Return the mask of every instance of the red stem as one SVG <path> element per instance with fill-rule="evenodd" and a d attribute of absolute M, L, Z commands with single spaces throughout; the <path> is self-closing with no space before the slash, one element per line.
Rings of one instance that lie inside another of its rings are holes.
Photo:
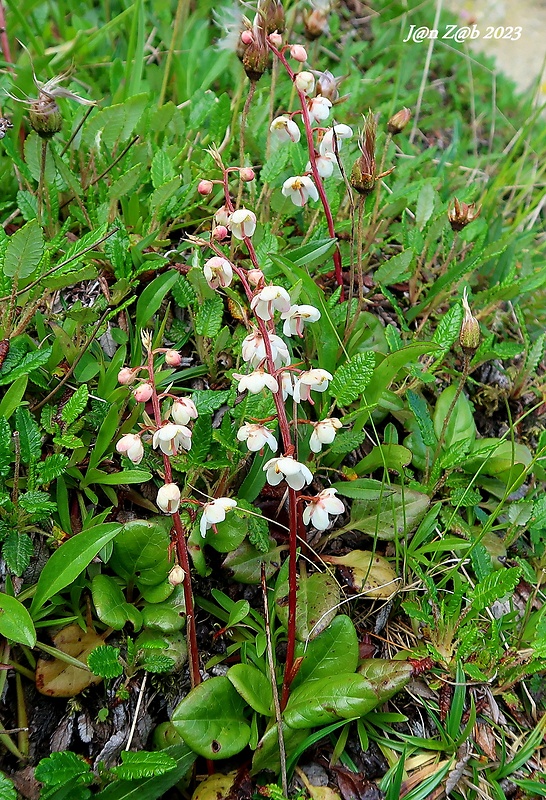
<path fill-rule="evenodd" d="M 342 288 L 339 301 L 343 301 L 343 278 L 341 254 L 338 246 L 333 217 L 322 179 L 318 170 L 312 129 L 306 95 L 296 86 L 296 74 L 289 65 L 282 51 L 280 51 L 267 40 L 268 46 L 281 62 L 293 83 L 299 97 L 307 142 L 311 169 L 326 218 L 330 237 L 335 240 L 335 250 L 333 255 L 336 283 Z"/>
<path fill-rule="evenodd" d="M 186 615 L 188 653 L 192 688 L 199 684 L 201 680 L 196 632 L 194 604 L 191 582 L 191 574 L 185 532 L 178 510 L 172 515 L 174 528 L 176 533 L 176 546 L 178 561 L 184 573 L 183 585 Z M 161 412 L 155 382 L 153 355 L 150 347 L 147 351 L 148 373 L 149 383 L 153 386 L 152 403 L 155 423 L 158 428 L 162 425 Z M 166 454 L 162 454 L 165 474 L 165 483 L 172 483 L 172 470 L 169 458 Z"/>

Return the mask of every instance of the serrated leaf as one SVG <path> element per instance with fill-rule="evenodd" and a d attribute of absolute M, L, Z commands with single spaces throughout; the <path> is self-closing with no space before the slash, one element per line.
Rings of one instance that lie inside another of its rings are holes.
<path fill-rule="evenodd" d="M 41 760 L 35 770 L 35 779 L 51 787 L 58 786 L 66 783 L 71 779 L 76 777 L 89 778 L 89 782 L 93 777 L 90 772 L 90 766 L 80 757 L 70 751 L 63 751 L 59 752 L 53 752 L 50 757 Z"/>
<path fill-rule="evenodd" d="M 192 285 L 183 274 L 179 274 L 177 280 L 174 284 L 171 290 L 171 293 L 175 301 L 180 308 L 185 308 L 190 306 L 196 301 L 196 293 Z"/>
<path fill-rule="evenodd" d="M 6 361 L 0 371 L 0 385 L 11 383 L 23 376 L 28 374 L 47 363 L 52 353 L 52 348 L 46 348 L 34 351 L 25 355 L 20 362 L 9 371 L 6 369 Z"/>
<path fill-rule="evenodd" d="M 409 389 L 407 393 L 408 404 L 414 415 L 418 425 L 425 446 L 435 446 L 437 441 L 431 416 L 426 402 L 422 396 Z"/>
<path fill-rule="evenodd" d="M 512 567 L 505 570 L 497 570 L 484 577 L 469 594 L 472 604 L 473 611 L 479 611 L 490 605 L 497 600 L 501 599 L 508 594 L 511 594 L 519 581 L 521 573 L 521 567 Z"/>
<path fill-rule="evenodd" d="M 9 277 L 23 279 L 31 275 L 41 261 L 44 250 L 44 241 L 42 229 L 37 220 L 33 219 L 13 234 L 9 240 L 4 257 L 3 270 L 4 274 Z"/>
<path fill-rule="evenodd" d="M 99 800 L 155 800 L 166 795 L 169 789 L 186 776 L 197 756 L 184 743 L 172 746 L 163 751 L 172 756 L 176 762 L 176 768 L 167 772 L 164 776 L 155 776 L 151 778 L 145 778 L 138 781 L 133 780 L 127 781 L 119 779 L 105 788 L 96 795 Z"/>
<path fill-rule="evenodd" d="M 141 328 L 145 327 L 160 307 L 163 300 L 166 295 L 176 282 L 178 278 L 178 273 L 173 270 L 159 275 L 142 291 L 137 302 L 136 311 L 136 322 L 137 328 Z"/>
<path fill-rule="evenodd" d="M 167 673 L 173 670 L 175 666 L 175 660 L 164 655 L 154 654 L 146 654 L 141 662 L 143 669 L 149 672 L 158 674 Z"/>
<path fill-rule="evenodd" d="M 423 229 L 433 213 L 436 194 L 434 187 L 431 183 L 426 183 L 421 190 L 418 197 L 416 211 L 415 224 L 419 230 L 423 230 Z"/>
<path fill-rule="evenodd" d="M 344 406 L 349 404 L 360 397 L 370 382 L 372 377 L 375 364 L 375 355 L 372 351 L 365 353 L 358 353 L 347 362 L 337 369 L 330 385 L 330 393 L 336 400 L 339 406 Z"/>
<path fill-rule="evenodd" d="M 356 449 L 362 444 L 366 437 L 365 432 L 361 431 L 359 432 L 347 431 L 337 436 L 330 448 L 330 452 L 335 455 L 343 455 L 351 452 Z"/>
<path fill-rule="evenodd" d="M 213 390 L 197 390 L 192 393 L 191 398 L 196 406 L 199 415 L 211 414 L 227 402 L 231 392 L 228 390 L 217 391 Z"/>
<path fill-rule="evenodd" d="M 38 515 L 42 517 L 56 511 L 56 503 L 52 502 L 48 493 L 40 491 L 30 491 L 20 495 L 19 500 L 20 506 L 31 515 Z"/>
<path fill-rule="evenodd" d="M 460 334 L 463 317 L 463 310 L 461 302 L 453 306 L 441 317 L 433 337 L 433 341 L 441 346 L 443 350 L 448 350 L 458 339 Z"/>
<path fill-rule="evenodd" d="M 72 424 L 79 417 L 80 417 L 86 406 L 88 401 L 89 392 L 86 384 L 82 384 L 70 398 L 61 410 L 61 419 L 68 425 Z"/>
<path fill-rule="evenodd" d="M 59 447 L 70 449 L 74 450 L 83 446 L 83 442 L 80 438 L 69 432 L 66 432 L 61 434 L 54 437 L 53 442 Z"/>
<path fill-rule="evenodd" d="M 265 183 L 269 183 L 275 181 L 282 173 L 289 159 L 289 148 L 285 146 L 281 146 L 268 158 L 262 169 L 260 174 L 261 180 Z"/>
<path fill-rule="evenodd" d="M 90 652 L 87 659 L 87 665 L 94 674 L 103 678 L 110 679 L 117 677 L 123 674 L 123 666 L 120 660 L 120 649 L 107 645 L 100 645 Z"/>
<path fill-rule="evenodd" d="M 63 474 L 70 459 L 65 454 L 53 454 L 48 456 L 42 461 L 37 464 L 37 484 L 40 485 L 48 484 Z"/>
<path fill-rule="evenodd" d="M 172 179 L 175 174 L 173 163 L 167 154 L 162 150 L 157 150 L 152 160 L 150 172 L 152 183 L 155 190 Z"/>
<path fill-rule="evenodd" d="M 216 336 L 221 329 L 224 308 L 222 297 L 217 294 L 210 298 L 206 299 L 198 311 L 195 318 L 195 330 L 197 334 L 212 338 Z"/>
<path fill-rule="evenodd" d="M 39 427 L 29 411 L 26 407 L 20 407 L 16 410 L 15 419 L 16 429 L 19 434 L 20 450 L 23 463 L 28 464 L 33 461 L 37 461 L 41 453 L 41 437 Z"/>
<path fill-rule="evenodd" d="M 151 211 L 155 214 L 167 205 L 168 201 L 177 193 L 181 185 L 181 180 L 180 176 L 176 176 L 168 182 L 155 189 L 150 198 L 149 202 Z"/>
<path fill-rule="evenodd" d="M 0 797 L 3 800 L 17 800 L 18 795 L 16 790 L 12 782 L 2 773 L 0 773 Z"/>
<path fill-rule="evenodd" d="M 136 752 L 128 751 L 122 751 L 121 756 L 122 762 L 121 766 L 113 767 L 112 771 L 122 779 L 131 780 L 162 775 L 176 767 L 176 760 L 162 751 L 149 752 L 143 751 Z"/>
<path fill-rule="evenodd" d="M 200 414 L 193 426 L 192 437 L 192 446 L 187 455 L 188 460 L 193 464 L 203 464 L 209 452 L 212 439 L 212 431 L 211 416 L 204 414 Z"/>
<path fill-rule="evenodd" d="M 386 261 L 374 272 L 374 280 L 379 284 L 384 284 L 388 286 L 408 279 L 412 274 L 411 265 L 415 254 L 412 248 L 405 250 Z"/>

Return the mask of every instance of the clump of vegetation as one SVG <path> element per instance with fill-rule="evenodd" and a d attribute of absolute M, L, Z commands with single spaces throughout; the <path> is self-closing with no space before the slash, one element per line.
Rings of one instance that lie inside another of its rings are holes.
<path fill-rule="evenodd" d="M 544 393 L 544 138 L 531 97 L 517 97 L 501 75 L 492 94 L 490 67 L 455 47 L 404 42 L 403 26 L 429 24 L 429 5 L 410 11 L 396 4 L 370 17 L 359 3 L 295 3 L 266 0 L 236 9 L 206 2 L 148 9 L 143 2 L 69 8 L 24 2 L 10 8 L 2 36 L 4 105 L 0 149 L 4 221 L 0 236 L 0 470 L 2 767 L 0 797 L 117 798 L 320 798 L 545 797 L 540 757 L 545 725 L 546 619 L 542 586 L 546 541 Z"/>

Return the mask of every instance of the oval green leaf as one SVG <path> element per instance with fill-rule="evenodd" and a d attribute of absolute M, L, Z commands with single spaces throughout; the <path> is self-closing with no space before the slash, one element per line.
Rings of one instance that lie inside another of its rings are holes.
<path fill-rule="evenodd" d="M 304 729 L 326 724 L 337 719 L 353 719 L 362 716 L 370 711 L 381 702 L 376 693 L 370 687 L 370 682 L 359 674 L 339 674 L 304 684 L 294 691 L 290 697 L 283 716 L 286 724 L 295 729 Z"/>
<path fill-rule="evenodd" d="M 303 643 L 296 643 L 296 657 L 304 657 L 301 665 L 291 686 L 293 690 L 304 683 L 317 680 L 332 675 L 337 675 L 341 673 L 354 673 L 357 667 L 359 654 L 358 639 L 354 625 L 348 616 L 340 613 L 325 630 L 305 647 Z"/>
<path fill-rule="evenodd" d="M 256 667 L 250 664 L 245 664 L 241 663 L 231 667 L 227 673 L 227 677 L 244 700 L 257 712 L 265 716 L 270 716 L 272 712 L 273 695 L 270 680 Z"/>
<path fill-rule="evenodd" d="M 29 613 L 25 606 L 15 598 L 0 592 L 0 634 L 13 641 L 27 646 L 33 648 L 36 642 L 36 633 L 33 622 Z"/>
<path fill-rule="evenodd" d="M 310 576 L 300 576 L 297 594 L 296 629 L 296 636 L 299 641 L 304 641 L 315 638 L 327 627 L 337 614 L 337 606 L 339 602 L 339 587 L 333 576 L 328 573 L 316 573 Z M 275 592 L 275 601 L 278 616 L 284 627 L 288 627 L 288 583 L 287 570 L 285 570 L 277 585 Z"/>

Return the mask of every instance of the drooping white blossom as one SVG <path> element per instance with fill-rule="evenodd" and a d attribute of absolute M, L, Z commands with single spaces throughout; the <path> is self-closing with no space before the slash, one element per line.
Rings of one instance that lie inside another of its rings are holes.
<path fill-rule="evenodd" d="M 319 320 L 321 316 L 320 311 L 313 306 L 312 305 L 292 305 L 288 311 L 281 314 L 281 319 L 284 319 L 283 330 L 283 334 L 288 337 L 295 335 L 303 338 L 303 328 L 305 322 L 315 322 Z"/>
<path fill-rule="evenodd" d="M 318 368 L 302 372 L 296 381 L 294 388 L 294 399 L 297 403 L 308 400 L 313 403 L 310 395 L 311 391 L 324 392 L 328 388 L 329 382 L 333 377 L 328 371 Z"/>
<path fill-rule="evenodd" d="M 341 514 L 345 511 L 345 507 L 343 503 L 339 498 L 335 497 L 336 491 L 334 488 L 327 488 L 320 493 L 305 508 L 303 514 L 303 521 L 305 525 L 312 524 L 316 529 L 321 531 L 325 530 L 330 526 L 331 522 L 329 515 L 334 516 Z"/>
<path fill-rule="evenodd" d="M 290 141 L 296 143 L 300 141 L 301 133 L 299 128 L 295 121 L 286 115 L 281 115 L 273 120 L 270 126 L 270 131 L 279 141 L 284 142 Z"/>
<path fill-rule="evenodd" d="M 293 394 L 293 377 L 290 371 L 287 370 L 280 373 L 281 383 L 281 388 L 283 401 L 285 401 L 289 395 L 292 396 Z"/>
<path fill-rule="evenodd" d="M 242 240 L 246 237 L 251 237 L 255 231 L 257 222 L 255 214 L 247 208 L 242 208 L 235 211 L 230 217 L 227 226 L 231 231 L 232 235 L 237 239 Z"/>
<path fill-rule="evenodd" d="M 248 423 L 244 423 L 237 433 L 237 440 L 246 442 L 249 451 L 256 452 L 260 450 L 267 444 L 272 452 L 277 452 L 278 446 L 277 440 L 271 431 L 263 425 Z"/>
<path fill-rule="evenodd" d="M 242 349 L 242 354 L 243 360 L 249 362 L 251 366 L 256 367 L 265 359 L 266 355 L 265 343 L 262 336 L 258 331 L 254 331 L 243 340 Z M 282 366 L 287 366 L 290 362 L 290 355 L 284 341 L 278 336 L 274 334 L 269 334 L 270 347 L 275 369 L 279 369 Z"/>
<path fill-rule="evenodd" d="M 341 149 L 343 140 L 352 137 L 353 133 L 352 129 L 348 125 L 342 124 L 338 124 L 331 128 L 327 129 L 319 145 L 319 155 L 324 156 L 328 153 L 335 153 L 334 138 L 334 131 L 338 153 Z"/>
<path fill-rule="evenodd" d="M 294 82 L 297 89 L 307 95 L 311 95 L 315 88 L 315 79 L 312 73 L 308 71 L 302 71 L 295 76 Z"/>
<path fill-rule="evenodd" d="M 233 377 L 239 381 L 238 388 L 238 392 L 248 391 L 252 394 L 257 394 L 266 388 L 273 392 L 277 392 L 279 387 L 276 378 L 262 369 L 258 369 L 246 375 L 233 373 Z"/>
<path fill-rule="evenodd" d="M 226 513 L 237 506 L 237 501 L 231 498 L 220 497 L 204 505 L 202 515 L 200 521 L 200 531 L 202 536 L 205 537 L 208 529 L 219 523 L 224 521 L 226 517 Z"/>
<path fill-rule="evenodd" d="M 178 425 L 184 426 L 188 424 L 191 419 L 197 419 L 198 413 L 194 402 L 189 398 L 177 398 L 174 402 L 171 411 L 171 415 L 175 423 Z"/>
<path fill-rule="evenodd" d="M 156 502 L 161 511 L 168 514 L 174 514 L 178 509 L 180 504 L 181 494 L 177 485 L 173 483 L 169 483 L 163 485 L 159 490 L 157 495 Z"/>
<path fill-rule="evenodd" d="M 268 321 L 273 318 L 274 310 L 285 312 L 290 308 L 290 297 L 287 291 L 281 286 L 272 285 L 262 288 L 252 299 L 251 304 L 251 308 L 258 317 L 265 321 Z"/>
<path fill-rule="evenodd" d="M 309 100 L 308 105 L 311 122 L 316 121 L 318 122 L 326 120 L 329 116 L 332 103 L 329 99 L 318 94 L 317 96 Z"/>
<path fill-rule="evenodd" d="M 263 467 L 268 483 L 273 486 L 278 485 L 282 480 L 286 480 L 287 484 L 293 489 L 297 491 L 301 489 L 312 482 L 313 476 L 311 472 L 307 466 L 290 456 L 282 456 L 284 457 L 270 459 Z"/>
<path fill-rule="evenodd" d="M 191 450 L 191 430 L 185 426 L 171 423 L 168 423 L 157 430 L 153 436 L 152 443 L 154 448 L 159 447 L 162 452 L 169 456 L 173 456 L 177 455 L 180 449 Z"/>
<path fill-rule="evenodd" d="M 230 285 L 233 277 L 233 271 L 230 263 L 227 259 L 217 256 L 215 256 L 206 261 L 203 268 L 205 278 L 212 289 L 220 287 L 224 288 Z"/>
<path fill-rule="evenodd" d="M 121 453 L 125 453 L 128 458 L 135 464 L 139 464 L 142 460 L 144 453 L 144 449 L 140 437 L 135 434 L 126 434 L 117 442 L 116 447 L 117 452 Z"/>
<path fill-rule="evenodd" d="M 340 420 L 336 418 L 327 418 L 321 421 L 313 423 L 314 428 L 309 441 L 310 448 L 313 453 L 320 453 L 323 444 L 330 444 L 333 442 L 337 432 L 342 426 L 342 424 Z"/>
<path fill-rule="evenodd" d="M 337 161 L 334 153 L 327 152 L 323 155 L 318 155 L 316 158 L 316 164 L 319 175 L 324 179 L 329 178 L 333 174 L 334 168 L 337 163 Z M 306 171 L 311 171 L 311 162 L 307 162 Z"/>
<path fill-rule="evenodd" d="M 296 206 L 301 207 L 305 205 L 309 199 L 316 201 L 319 197 L 318 191 L 310 176 L 293 176 L 284 181 L 282 188 L 282 194 L 290 199 Z"/>

